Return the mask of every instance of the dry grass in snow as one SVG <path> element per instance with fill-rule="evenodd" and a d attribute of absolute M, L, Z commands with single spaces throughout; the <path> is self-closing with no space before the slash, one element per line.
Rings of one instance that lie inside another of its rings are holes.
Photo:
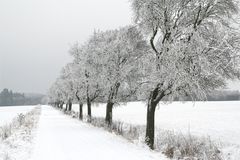
<path fill-rule="evenodd" d="M 18 116 L 13 119 L 11 123 L 5 125 L 0 127 L 0 159 L 7 160 L 25 160 L 29 158 L 32 149 L 32 145 L 34 133 L 34 130 L 37 124 L 41 110 L 41 108 L 40 107 L 36 107 L 31 111 L 25 114 L 18 114 Z"/>

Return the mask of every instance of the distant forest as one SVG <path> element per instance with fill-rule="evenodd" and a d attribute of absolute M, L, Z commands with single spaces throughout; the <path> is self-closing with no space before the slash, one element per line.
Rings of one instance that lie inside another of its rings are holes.
<path fill-rule="evenodd" d="M 46 103 L 44 102 L 45 96 L 41 94 L 27 94 L 14 92 L 11 90 L 5 88 L 5 89 L 2 90 L 0 94 L 0 106 L 8 106 L 25 105 L 34 105 Z"/>
<path fill-rule="evenodd" d="M 240 100 L 240 93 L 237 89 L 236 91 L 216 91 L 211 94 L 210 93 L 207 97 L 209 102 L 210 101 L 233 101 Z"/>
<path fill-rule="evenodd" d="M 39 94 L 28 93 L 28 94 L 13 92 L 14 91 L 5 88 L 5 89 L 2 90 L 0 94 L 0 106 L 14 106 L 19 105 L 17 106 L 24 105 L 30 105 L 45 104 L 47 103 L 45 95 Z M 235 101 L 240 100 L 240 92 L 238 91 L 215 91 L 207 96 L 208 101 Z M 133 97 L 128 101 L 134 101 L 143 100 L 143 98 L 139 97 Z M 186 101 L 191 100 L 187 98 Z M 175 101 L 178 101 L 176 98 Z"/>
<path fill-rule="evenodd" d="M 211 93 L 210 92 L 207 96 L 207 101 L 239 101 L 240 99 L 240 92 L 237 90 L 218 90 L 220 91 L 215 91 Z M 138 97 L 133 97 L 127 101 L 133 101 L 137 99 L 141 100 L 145 100 L 147 98 L 140 97 L 136 98 Z M 191 98 L 189 97 L 187 97 L 183 100 L 186 101 L 191 101 Z M 177 98 L 173 101 L 180 101 Z"/>

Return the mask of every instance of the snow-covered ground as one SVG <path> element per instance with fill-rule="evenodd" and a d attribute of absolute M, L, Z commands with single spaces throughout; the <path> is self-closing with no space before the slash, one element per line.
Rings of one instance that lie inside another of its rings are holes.
<path fill-rule="evenodd" d="M 141 146 L 138 146 L 128 142 L 128 141 L 113 134 L 109 133 L 102 129 L 96 128 L 65 115 L 61 112 L 49 106 L 44 106 L 46 107 L 42 107 L 42 114 L 40 118 L 39 127 L 37 133 L 35 150 L 32 156 L 31 160 L 73 160 L 77 159 L 88 160 L 123 160 L 127 159 L 132 160 L 163 160 L 167 159 L 160 153 L 155 153 Z"/>
<path fill-rule="evenodd" d="M 25 113 L 30 111 L 31 110 L 35 107 L 37 106 L 5 106 L 7 107 L 0 106 L 0 126 L 1 126 L 8 123 L 12 121 L 13 118 L 17 116 L 17 115 L 21 113 L 25 114 Z"/>
<path fill-rule="evenodd" d="M 215 140 L 220 140 L 221 142 L 235 144 L 240 145 L 240 102 L 235 101 L 231 102 L 199 102 L 193 103 L 189 102 L 185 103 L 175 102 L 171 104 L 160 104 L 156 112 L 156 126 L 161 129 L 171 130 L 178 132 L 186 133 L 190 132 L 192 134 L 202 136 L 209 136 Z M 145 125 L 146 121 L 146 103 L 142 102 L 130 102 L 132 103 L 124 104 L 120 105 L 114 108 L 113 113 L 113 119 L 123 121 L 127 123 L 138 124 Z M 92 115 L 96 117 L 104 117 L 106 109 L 105 104 L 94 104 L 92 110 Z M 79 111 L 78 105 L 74 105 L 72 110 Z M 84 113 L 86 116 L 86 106 L 84 106 Z"/>
<path fill-rule="evenodd" d="M 29 112 L 26 110 L 21 110 L 21 112 L 15 112 L 18 113 L 23 113 L 27 112 L 24 116 L 20 119 L 16 117 L 9 122 L 5 125 L 4 126 L 0 126 L 0 160 L 27 160 L 30 158 L 33 147 L 33 140 L 35 136 L 36 127 L 40 113 L 40 107 L 36 108 L 32 106 Z M 13 111 L 14 108 L 17 109 L 17 107 L 14 107 L 10 109 L 12 112 L 5 112 L 5 114 L 14 112 Z M 1 136 L 4 135 L 6 136 Z"/>
<path fill-rule="evenodd" d="M 103 159 L 108 160 L 112 159 L 119 160 L 126 159 L 137 160 L 139 159 L 150 160 L 154 159 L 167 160 L 162 154 L 151 151 L 142 144 L 137 145 L 129 142 L 121 137 L 107 132 L 103 129 L 97 128 L 65 115 L 60 111 L 48 106 L 42 106 L 42 113 L 40 117 L 39 125 L 36 133 L 35 142 L 33 153 L 30 159 L 33 160 L 50 160 L 54 159 L 63 160 L 68 160 L 81 159 L 88 160 Z M 232 158 L 229 159 L 234 160 L 239 160 L 240 156 L 240 102 L 209 102 L 183 103 L 175 102 L 171 104 L 161 104 L 156 111 L 156 125 L 159 129 L 172 130 L 178 132 L 189 133 L 200 136 L 209 136 L 213 139 L 223 141 L 223 153 L 230 153 Z M 127 123 L 145 125 L 146 119 L 146 104 L 142 102 L 131 102 L 131 103 L 119 105 L 113 109 L 113 119 L 123 121 Z M 25 113 L 30 110 L 35 106 L 24 106 L 26 107 L 0 108 L 0 116 L 3 115 L 9 118 L 5 118 L 5 123 L 9 121 L 19 113 Z M 94 104 L 92 110 L 93 117 L 105 117 L 105 104 Z M 32 150 L 32 144 L 30 143 L 26 149 Z M 78 111 L 78 105 L 74 105 L 73 110 Z M 84 113 L 86 116 L 86 106 L 84 106 Z"/>

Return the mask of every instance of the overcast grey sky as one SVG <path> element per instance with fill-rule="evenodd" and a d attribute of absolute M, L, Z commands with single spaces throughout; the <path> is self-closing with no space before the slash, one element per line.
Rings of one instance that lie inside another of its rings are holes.
<path fill-rule="evenodd" d="M 62 67 L 71 60 L 70 56 L 68 54 L 69 46 L 77 41 L 81 43 L 84 42 L 95 29 L 99 29 L 103 30 L 116 28 L 130 24 L 132 15 L 129 0 L 0 0 L 0 89 L 9 88 L 15 91 L 24 92 L 33 92 L 46 93 L 47 90 L 59 74 Z M 240 89 L 239 81 L 230 85 L 230 89 Z"/>
<path fill-rule="evenodd" d="M 0 89 L 5 88 L 10 88 L 15 91 L 24 92 L 36 92 L 45 93 L 53 81 L 55 80 L 64 64 L 71 60 L 68 54 L 69 46 L 77 41 L 83 42 L 87 39 L 89 35 L 93 33 L 94 29 L 99 29 L 104 30 L 117 28 L 131 23 L 131 11 L 129 0 L 0 0 Z"/>

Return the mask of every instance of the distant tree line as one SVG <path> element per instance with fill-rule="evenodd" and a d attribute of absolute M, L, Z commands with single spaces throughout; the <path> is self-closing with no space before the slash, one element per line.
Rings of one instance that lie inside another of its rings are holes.
<path fill-rule="evenodd" d="M 237 90 L 220 90 L 218 91 L 214 91 L 210 93 L 209 92 L 206 96 L 206 100 L 209 101 L 236 101 L 240 100 L 240 92 Z M 183 100 L 186 101 L 191 101 L 191 97 L 187 97 Z M 177 99 L 176 97 L 174 101 L 179 101 L 178 97 Z"/>
<path fill-rule="evenodd" d="M 216 91 L 213 91 L 207 94 L 206 96 L 206 100 L 209 101 L 236 101 L 240 100 L 240 92 L 237 90 L 220 90 Z M 133 101 L 145 101 L 146 99 L 147 98 L 141 95 L 134 95 L 134 96 L 127 98 L 129 99 L 122 100 L 123 102 L 126 101 L 126 102 Z M 187 101 L 191 101 L 191 97 L 185 97 L 187 98 L 180 100 Z M 175 98 L 174 101 L 180 101 L 179 98 Z M 163 101 L 167 101 L 167 99 L 163 99 Z M 103 101 L 98 101 L 101 102 Z"/>
<path fill-rule="evenodd" d="M 207 97 L 208 101 L 231 101 L 240 100 L 240 93 L 237 89 L 236 91 L 216 91 L 210 94 L 209 93 Z"/>
<path fill-rule="evenodd" d="M 11 90 L 5 88 L 5 89 L 2 90 L 0 94 L 0 106 L 8 106 L 25 105 L 31 105 L 42 104 L 43 101 L 42 100 L 44 97 L 44 95 L 38 94 L 31 94 L 25 95 L 24 93 L 20 93 L 14 92 Z"/>

